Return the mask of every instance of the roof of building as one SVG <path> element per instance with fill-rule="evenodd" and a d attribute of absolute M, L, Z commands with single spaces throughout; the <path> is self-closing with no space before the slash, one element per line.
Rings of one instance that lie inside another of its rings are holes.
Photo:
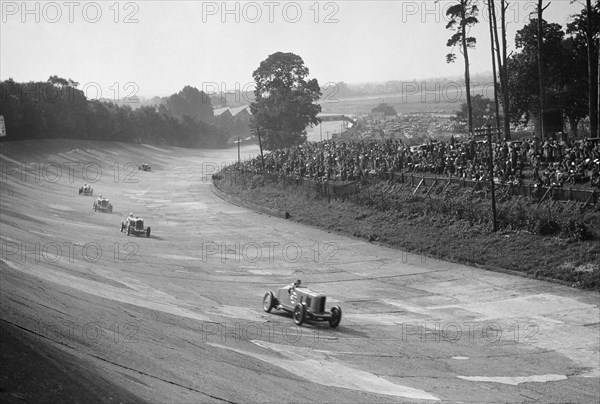
<path fill-rule="evenodd" d="M 231 114 L 230 108 L 228 107 L 225 107 L 223 108 L 214 109 L 213 111 L 213 115 L 215 116 L 219 116 L 223 114 L 228 112 Z"/>
<path fill-rule="evenodd" d="M 234 116 L 238 115 L 239 113 L 244 111 L 245 110 L 249 113 L 247 114 L 251 114 L 251 111 L 249 105 L 246 105 L 242 106 L 233 108 L 229 108 L 231 114 Z"/>

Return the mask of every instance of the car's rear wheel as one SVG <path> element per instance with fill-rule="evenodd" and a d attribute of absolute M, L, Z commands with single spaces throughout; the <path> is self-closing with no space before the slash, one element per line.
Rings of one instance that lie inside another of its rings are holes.
<path fill-rule="evenodd" d="M 302 325 L 305 319 L 305 306 L 301 304 L 297 304 L 295 307 L 293 314 L 293 317 L 295 324 L 299 326 Z"/>
<path fill-rule="evenodd" d="M 148 239 L 149 238 L 151 233 L 151 229 L 149 226 L 146 231 L 146 235 Z"/>
<path fill-rule="evenodd" d="M 97 206 L 95 203 L 93 208 L 95 212 L 96 210 L 97 212 Z"/>
<path fill-rule="evenodd" d="M 79 193 L 81 196 L 82 192 L 82 188 L 79 188 Z"/>
<path fill-rule="evenodd" d="M 342 316 L 342 311 L 340 307 L 338 306 L 333 306 L 331 310 L 331 317 L 329 321 L 329 323 L 330 327 L 335 328 L 340 324 Z"/>
<path fill-rule="evenodd" d="M 272 292 L 268 291 L 265 295 L 263 299 L 263 308 L 265 312 L 269 313 L 273 309 L 275 301 L 274 297 Z"/>
<path fill-rule="evenodd" d="M 125 226 L 123 222 L 121 223 L 120 232 L 123 232 L 125 228 Z"/>

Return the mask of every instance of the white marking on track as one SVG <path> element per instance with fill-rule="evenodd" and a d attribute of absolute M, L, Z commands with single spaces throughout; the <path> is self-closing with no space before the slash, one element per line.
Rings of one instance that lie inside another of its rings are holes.
<path fill-rule="evenodd" d="M 323 385 L 367 392 L 377 394 L 388 395 L 412 399 L 440 401 L 439 399 L 428 392 L 414 388 L 398 385 L 374 374 L 347 366 L 318 352 L 294 348 L 295 353 L 282 345 L 252 340 L 254 344 L 268 350 L 274 351 L 285 357 L 266 355 L 245 351 L 209 342 L 208 345 L 232 351 L 253 357 L 279 367 L 296 375 L 303 377 L 311 382 Z M 313 356 L 313 359 L 306 356 Z"/>
<path fill-rule="evenodd" d="M 483 382 L 490 382 L 506 384 L 513 385 L 517 385 L 523 383 L 545 383 L 551 381 L 567 380 L 567 375 L 549 374 L 547 375 L 517 376 L 513 377 L 496 377 L 474 376 L 456 376 L 459 378 L 470 381 Z"/>

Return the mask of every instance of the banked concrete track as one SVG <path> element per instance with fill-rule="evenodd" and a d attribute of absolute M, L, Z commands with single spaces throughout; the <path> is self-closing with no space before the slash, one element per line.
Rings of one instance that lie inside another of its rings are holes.
<path fill-rule="evenodd" d="M 264 215 L 224 202 L 212 192 L 209 177 L 217 167 L 236 158 L 236 150 L 204 151 L 111 143 L 44 140 L 1 144 L 1 315 L 3 327 L 12 327 L 52 351 L 55 362 L 75 363 L 103 380 L 96 389 L 112 385 L 148 402 L 317 403 L 342 403 L 453 402 L 472 403 L 571 402 L 590 403 L 599 401 L 599 296 L 560 285 L 477 269 L 412 255 Z M 289 316 L 262 312 L 262 294 L 297 279 L 329 295 L 328 305 L 339 304 L 344 311 L 341 326 L 333 332 L 326 324 L 307 324 L 297 328 Z M 93 197 L 78 196 L 78 188 L 86 179 L 115 205 L 112 215 L 92 211 Z M 152 230 L 151 238 L 127 236 L 119 231 L 119 224 L 129 212 L 144 218 Z M 136 166 L 145 161 L 153 166 L 152 172 L 138 171 Z M 16 386 L 2 386 L 5 393 Z"/>

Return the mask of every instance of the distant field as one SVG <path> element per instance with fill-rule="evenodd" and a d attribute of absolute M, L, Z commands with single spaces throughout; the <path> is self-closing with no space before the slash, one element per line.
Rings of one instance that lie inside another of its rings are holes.
<path fill-rule="evenodd" d="M 463 88 L 455 84 L 441 85 L 426 87 L 422 84 L 421 89 L 407 87 L 407 91 L 403 93 L 347 98 L 337 98 L 333 91 L 324 93 L 322 107 L 322 113 L 367 114 L 377 105 L 384 102 L 393 105 L 398 113 L 432 112 L 454 114 L 466 100 Z M 493 98 L 493 90 L 489 85 L 477 86 L 472 89 L 472 94 L 481 94 L 486 97 Z"/>

